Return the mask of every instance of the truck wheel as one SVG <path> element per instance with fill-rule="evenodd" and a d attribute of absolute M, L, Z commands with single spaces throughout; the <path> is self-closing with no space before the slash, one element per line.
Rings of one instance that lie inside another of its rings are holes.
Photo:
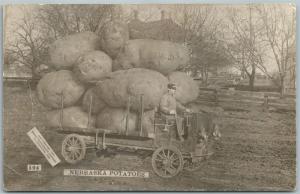
<path fill-rule="evenodd" d="M 152 166 L 155 173 L 159 176 L 165 178 L 170 178 L 176 176 L 183 168 L 183 158 L 181 153 L 176 147 L 170 146 L 163 146 L 155 150 L 152 156 Z"/>
<path fill-rule="evenodd" d="M 76 134 L 69 134 L 71 135 L 67 135 L 65 139 L 63 140 L 62 145 L 62 155 L 67 162 L 71 164 L 74 164 L 80 161 L 85 157 L 86 151 L 86 146 L 85 142 L 82 137 Z"/>

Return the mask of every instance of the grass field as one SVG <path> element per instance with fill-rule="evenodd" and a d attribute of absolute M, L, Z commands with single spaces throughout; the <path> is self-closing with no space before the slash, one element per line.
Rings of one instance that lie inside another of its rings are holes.
<path fill-rule="evenodd" d="M 114 157 L 97 157 L 93 151 L 89 153 L 84 161 L 75 165 L 70 165 L 63 161 L 53 169 L 48 163 L 26 134 L 33 126 L 37 127 L 61 159 L 60 148 L 63 136 L 53 132 L 45 130 L 44 123 L 46 109 L 38 103 L 33 92 L 31 101 L 29 90 L 25 86 L 8 86 L 4 84 L 3 94 L 4 112 L 3 124 L 4 128 L 4 185 L 6 190 L 15 191 L 23 190 L 30 191 L 36 191 L 45 190 L 49 191 L 66 190 L 70 191 L 81 190 L 91 191 L 102 190 L 175 190 L 179 191 L 188 190 L 223 191 L 289 191 L 295 189 L 296 179 L 296 140 L 295 113 L 264 113 L 257 109 L 247 112 L 225 111 L 221 112 L 213 118 L 221 125 L 222 139 L 216 144 L 216 152 L 208 161 L 204 163 L 202 169 L 196 172 L 183 172 L 176 177 L 169 179 L 163 179 L 156 176 L 152 170 L 150 157 L 143 158 L 138 154 L 121 154 Z M 95 169 L 129 170 L 150 171 L 150 177 L 146 179 L 135 178 L 68 177 L 63 175 L 63 169 L 68 168 Z M 27 172 L 27 164 L 42 164 L 42 172 Z"/>

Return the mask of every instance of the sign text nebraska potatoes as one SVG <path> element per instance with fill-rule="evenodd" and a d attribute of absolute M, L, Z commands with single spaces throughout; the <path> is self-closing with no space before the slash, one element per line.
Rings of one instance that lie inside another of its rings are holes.
<path fill-rule="evenodd" d="M 149 178 L 149 172 L 128 171 L 112 170 L 96 170 L 78 169 L 64 169 L 64 175 L 67 176 L 88 176 L 107 177 L 128 177 L 145 178 Z"/>

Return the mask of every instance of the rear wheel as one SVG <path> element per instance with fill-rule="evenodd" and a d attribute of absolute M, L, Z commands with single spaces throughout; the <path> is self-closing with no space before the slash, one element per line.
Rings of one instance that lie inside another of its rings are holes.
<path fill-rule="evenodd" d="M 165 178 L 170 178 L 176 176 L 183 168 L 183 158 L 181 153 L 176 147 L 170 146 L 163 146 L 159 148 L 153 153 L 152 160 L 152 166 L 155 173 L 159 176 Z"/>
<path fill-rule="evenodd" d="M 85 157 L 86 151 L 86 146 L 85 142 L 82 137 L 76 134 L 70 134 L 69 136 L 68 134 L 62 143 L 62 155 L 67 162 L 73 164 L 74 164 L 80 161 Z"/>

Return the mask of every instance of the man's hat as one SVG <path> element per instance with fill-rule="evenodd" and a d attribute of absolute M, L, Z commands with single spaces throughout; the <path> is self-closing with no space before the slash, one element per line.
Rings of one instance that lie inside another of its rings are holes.
<path fill-rule="evenodd" d="M 171 89 L 176 90 L 176 85 L 173 83 L 169 83 L 167 87 L 169 88 L 167 89 Z"/>

